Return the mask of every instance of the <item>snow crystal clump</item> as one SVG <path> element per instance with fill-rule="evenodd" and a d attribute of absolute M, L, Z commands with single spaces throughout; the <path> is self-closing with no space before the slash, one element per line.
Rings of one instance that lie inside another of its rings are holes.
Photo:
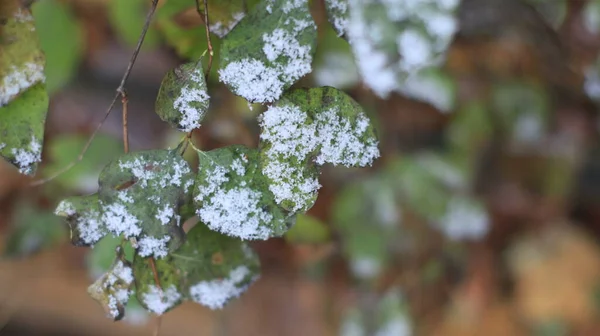
<path fill-rule="evenodd" d="M 301 45 L 297 37 L 308 29 L 315 30 L 316 26 L 312 20 L 300 20 L 289 18 L 282 25 L 283 27 L 262 35 L 262 39 L 264 43 L 262 50 L 269 64 L 254 58 L 248 58 L 228 63 L 223 69 L 219 70 L 220 80 L 224 83 L 233 87 L 236 94 L 241 96 L 252 102 L 265 103 L 272 102 L 280 97 L 286 85 L 290 85 L 311 71 L 312 56 L 310 45 Z M 294 0 L 286 3 L 282 9 L 285 14 L 295 9 L 307 11 L 307 0 Z M 271 5 L 267 5 L 268 11 Z"/>
<path fill-rule="evenodd" d="M 109 317 L 115 319 L 120 315 L 119 306 L 123 307 L 128 302 L 131 292 L 129 289 L 134 280 L 132 268 L 119 260 L 108 273 L 105 274 L 98 286 L 92 285 L 91 289 L 99 295 L 106 294 L 108 313 Z"/>
<path fill-rule="evenodd" d="M 181 294 L 177 290 L 177 289 L 174 285 L 170 285 L 167 289 L 163 291 L 158 287 L 154 285 L 148 285 L 148 292 L 142 294 L 142 300 L 148 310 L 158 315 L 162 315 L 166 311 L 174 306 L 181 298 Z"/>
<path fill-rule="evenodd" d="M 326 0 L 326 4 L 330 20 L 335 30 L 339 36 L 343 35 L 347 28 L 348 24 L 348 16 L 347 18 L 348 5 L 347 0 Z"/>
<path fill-rule="evenodd" d="M 250 270 L 245 266 L 239 266 L 231 271 L 228 278 L 209 281 L 202 281 L 190 287 L 189 293 L 193 300 L 194 301 L 211 309 L 221 309 L 230 299 L 240 296 L 248 287 L 250 283 L 243 283 L 245 278 L 250 274 Z M 249 282 L 251 283 L 255 281 L 256 277 Z"/>
<path fill-rule="evenodd" d="M 108 230 L 118 236 L 122 234 L 127 238 L 136 237 L 141 233 L 141 228 L 138 226 L 139 222 L 138 218 L 129 212 L 123 204 L 116 203 L 106 204 L 100 201 L 100 206 L 102 210 L 102 221 Z"/>
<path fill-rule="evenodd" d="M 11 152 L 15 158 L 15 163 L 21 173 L 29 175 L 34 172 L 34 166 L 36 163 L 41 161 L 41 155 L 42 147 L 40 142 L 32 135 L 31 140 L 28 146 L 28 149 L 20 148 L 13 148 Z"/>
<path fill-rule="evenodd" d="M 173 159 L 158 161 L 143 161 L 136 157 L 133 161 L 125 162 L 119 161 L 119 168 L 123 170 L 129 170 L 135 176 L 137 183 L 143 188 L 147 187 L 149 182 L 152 183 L 152 187 L 164 188 L 171 186 L 189 188 L 193 183 L 193 179 L 186 179 L 184 184 L 184 176 L 191 173 L 191 170 L 185 161 Z M 160 167 L 160 171 L 159 173 L 147 168 L 150 167 Z"/>
<path fill-rule="evenodd" d="M 340 114 L 339 108 L 335 107 L 316 115 L 316 118 L 318 139 L 321 146 L 319 154 L 314 161 L 321 166 L 325 163 L 330 163 L 334 165 L 355 166 L 364 166 L 371 165 L 374 159 L 380 156 L 377 142 L 374 137 L 370 137 L 366 140 L 360 138 L 365 135 L 370 123 L 366 116 L 362 113 L 357 116 L 353 126 L 347 118 L 343 118 Z"/>
<path fill-rule="evenodd" d="M 191 103 L 199 103 L 203 105 L 207 104 L 210 98 L 205 89 L 192 88 L 189 84 L 181 88 L 180 95 L 175 99 L 174 104 L 175 109 L 181 114 L 182 118 L 178 125 L 179 129 L 184 132 L 189 132 L 196 128 L 200 127 L 200 122 L 204 116 L 204 112 L 202 112 Z M 189 73 L 189 80 L 190 80 L 196 83 L 201 83 L 204 81 L 201 67 L 197 67 L 193 72 Z"/>
<path fill-rule="evenodd" d="M 166 204 L 163 209 L 158 210 L 156 217 L 163 225 L 165 225 L 169 224 L 171 220 L 175 215 L 174 211 L 172 206 Z"/>
<path fill-rule="evenodd" d="M 227 174 L 235 174 L 241 177 L 245 174 L 245 169 L 240 159 L 235 159 L 230 168 L 214 164 L 212 171 L 207 172 L 206 184 L 199 188 L 199 192 L 195 199 L 203 204 L 197 211 L 197 216 L 213 230 L 218 231 L 226 235 L 238 237 L 242 239 L 267 239 L 271 234 L 271 230 L 264 224 L 273 221 L 273 216 L 260 207 L 261 193 L 249 187 L 244 183 L 227 190 L 224 184 L 229 181 Z"/>
<path fill-rule="evenodd" d="M 71 202 L 64 200 L 59 203 L 54 212 L 55 214 L 59 216 L 64 214 L 68 216 L 73 216 L 76 212 L 76 210 Z"/>
<path fill-rule="evenodd" d="M 484 237 L 490 229 L 490 221 L 487 212 L 482 207 L 470 200 L 459 197 L 453 197 L 448 204 L 446 213 L 443 217 L 439 226 L 446 236 L 453 240 L 461 240 L 465 239 L 474 240 L 478 240 Z"/>
<path fill-rule="evenodd" d="M 145 236 L 137 241 L 138 247 L 138 254 L 143 257 L 147 257 L 152 255 L 156 258 L 162 258 L 168 255 L 167 243 L 170 241 L 171 236 L 165 236 L 159 239 L 153 237 Z"/>
<path fill-rule="evenodd" d="M 21 92 L 27 89 L 37 83 L 45 81 L 44 68 L 42 64 L 30 62 L 19 67 L 12 65 L 9 73 L 4 76 L 2 83 L 0 86 L 0 106 L 6 105 L 8 103 Z"/>

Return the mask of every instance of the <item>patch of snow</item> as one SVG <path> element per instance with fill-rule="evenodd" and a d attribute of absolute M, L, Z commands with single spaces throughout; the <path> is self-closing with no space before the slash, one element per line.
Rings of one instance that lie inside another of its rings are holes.
<path fill-rule="evenodd" d="M 174 102 L 174 108 L 179 112 L 182 117 L 178 125 L 179 130 L 185 132 L 189 132 L 196 128 L 200 127 L 200 123 L 203 118 L 205 113 L 192 104 L 208 105 L 209 100 L 210 98 L 206 90 L 192 87 L 192 85 L 186 85 L 181 88 L 179 95 Z M 196 67 L 193 72 L 189 73 L 189 78 L 187 79 L 194 82 L 196 86 L 201 85 L 204 81 L 203 75 L 201 67 Z"/>
<path fill-rule="evenodd" d="M 15 158 L 15 163 L 21 173 L 29 175 L 33 173 L 35 164 L 41 161 L 42 144 L 32 134 L 31 141 L 28 146 L 28 149 L 20 148 L 12 148 L 11 152 Z"/>
<path fill-rule="evenodd" d="M 158 210 L 156 217 L 163 225 L 166 225 L 170 223 L 172 218 L 176 215 L 175 214 L 173 208 L 173 207 L 168 204 L 164 204 L 164 208 Z"/>
<path fill-rule="evenodd" d="M 143 237 L 137 241 L 138 248 L 137 252 L 140 256 L 144 257 L 153 256 L 156 258 L 162 258 L 167 256 L 168 252 L 167 243 L 170 241 L 171 237 L 166 235 L 159 239 L 148 236 Z"/>
<path fill-rule="evenodd" d="M 123 204 L 115 203 L 105 204 L 100 201 L 100 207 L 102 214 L 102 221 L 108 230 L 117 236 L 123 234 L 126 238 L 137 237 L 141 232 L 141 228 L 138 226 L 139 222 L 138 218 L 129 212 Z"/>
<path fill-rule="evenodd" d="M 251 279 L 249 283 L 244 281 L 250 274 L 250 270 L 245 266 L 241 265 L 232 270 L 227 278 L 208 281 L 202 281 L 190 287 L 189 292 L 192 300 L 213 310 L 223 308 L 224 306 L 230 299 L 238 297 L 248 288 L 249 284 L 254 282 L 257 278 L 256 276 Z"/>
<path fill-rule="evenodd" d="M 231 20 L 225 24 L 221 21 L 214 22 L 210 24 L 210 31 L 214 34 L 221 38 L 231 31 L 245 16 L 245 12 L 238 12 L 233 14 Z"/>
<path fill-rule="evenodd" d="M 330 17 L 330 20 L 335 30 L 339 36 L 343 35 L 347 28 L 348 24 L 348 5 L 347 0 L 326 0 L 325 3 L 327 7 L 328 13 Z"/>
<path fill-rule="evenodd" d="M 147 309 L 152 312 L 158 315 L 161 315 L 169 309 L 179 302 L 182 296 L 174 285 L 170 285 L 165 291 L 154 285 L 148 285 L 148 292 L 142 294 L 142 300 Z"/>
<path fill-rule="evenodd" d="M 6 105 L 8 103 L 21 92 L 38 83 L 45 81 L 44 66 L 41 64 L 30 62 L 18 67 L 14 65 L 11 66 L 10 72 L 5 75 L 0 86 L 0 106 Z"/>
<path fill-rule="evenodd" d="M 483 238 L 488 232 L 490 228 L 490 220 L 485 208 L 474 201 L 459 196 L 455 196 L 450 200 L 445 214 L 441 220 L 439 226 L 443 233 L 451 240 L 478 240 Z"/>

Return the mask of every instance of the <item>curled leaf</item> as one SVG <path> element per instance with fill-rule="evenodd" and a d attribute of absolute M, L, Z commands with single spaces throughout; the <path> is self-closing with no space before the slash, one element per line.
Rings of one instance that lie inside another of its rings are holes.
<path fill-rule="evenodd" d="M 232 92 L 251 102 L 267 103 L 277 100 L 283 92 L 302 77 L 311 71 L 311 65 L 316 43 L 316 27 L 309 11 L 307 0 L 292 1 L 280 0 L 269 0 L 260 2 L 223 40 L 220 60 L 221 68 L 219 72 L 221 81 L 227 85 Z"/>
<path fill-rule="evenodd" d="M 92 298 L 96 300 L 104 309 L 108 317 L 118 321 L 124 317 L 125 307 L 131 294 L 130 288 L 134 282 L 133 271 L 130 264 L 123 257 L 120 252 L 118 257 L 115 261 L 109 271 L 102 276 L 88 288 L 88 292 Z"/>
<path fill-rule="evenodd" d="M 168 72 L 162 81 L 156 102 L 156 112 L 163 121 L 167 122 L 172 126 L 184 132 L 189 132 L 194 129 L 200 127 L 200 123 L 204 117 L 209 105 L 209 98 L 205 81 L 201 66 L 196 62 L 190 62 L 182 65 Z"/>
<path fill-rule="evenodd" d="M 238 145 L 234 145 L 199 154 L 199 168 L 194 191 L 194 200 L 199 218 L 211 229 L 227 235 L 245 239 L 265 239 L 276 236 L 280 236 L 287 231 L 286 213 L 276 204 L 258 165 L 258 151 Z"/>

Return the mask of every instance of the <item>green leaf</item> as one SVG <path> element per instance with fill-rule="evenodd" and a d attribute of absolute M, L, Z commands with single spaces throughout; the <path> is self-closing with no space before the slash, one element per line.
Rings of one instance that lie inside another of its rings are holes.
<path fill-rule="evenodd" d="M 133 270 L 130 263 L 123 257 L 122 253 L 119 253 L 110 270 L 102 276 L 88 288 L 88 294 L 102 306 L 106 313 L 107 317 L 111 318 L 116 321 L 124 318 L 125 307 L 131 294 L 131 287 L 134 281 L 133 274 Z"/>
<path fill-rule="evenodd" d="M 66 225 L 49 211 L 37 207 L 33 204 L 23 204 L 16 207 L 16 212 L 6 236 L 5 248 L 3 254 L 8 257 L 16 257 L 27 256 L 42 250 L 51 248 L 63 241 L 66 235 Z"/>
<path fill-rule="evenodd" d="M 437 1 L 401 2 L 349 0 L 348 5 L 348 22 L 346 28 L 346 35 L 352 47 L 362 77 L 366 85 L 381 98 L 386 98 L 394 91 L 406 91 L 406 81 L 423 69 L 441 65 L 444 61 L 446 51 L 458 27 L 458 21 L 455 14 L 460 1 Z"/>
<path fill-rule="evenodd" d="M 75 74 L 82 59 L 84 46 L 83 31 L 70 7 L 64 3 L 54 0 L 41 0 L 35 2 L 32 6 L 36 29 L 38 33 L 41 46 L 45 56 L 46 60 L 45 72 L 47 89 L 49 94 L 54 93 L 70 81 Z"/>
<path fill-rule="evenodd" d="M 167 122 L 172 126 L 183 132 L 189 132 L 196 128 L 200 127 L 200 123 L 204 117 L 209 105 L 209 97 L 207 92 L 207 88 L 201 66 L 196 62 L 184 64 L 168 72 L 162 81 L 156 102 L 156 112 L 163 121 Z"/>
<path fill-rule="evenodd" d="M 180 226 L 179 205 L 183 203 L 185 195 L 189 192 L 193 182 L 193 175 L 187 162 L 175 151 L 163 150 L 150 150 L 126 154 L 110 162 L 102 171 L 99 178 L 99 191 L 100 207 L 103 221 L 109 231 L 116 235 L 123 235 L 127 238 L 137 237 L 137 254 L 143 257 L 152 256 L 159 258 L 166 256 L 168 252 L 177 249 L 183 242 L 184 234 Z"/>
<path fill-rule="evenodd" d="M 0 47 L 2 51 L 0 55 L 0 103 L 0 108 L 14 99 L 20 94 L 39 83 L 43 83 L 45 79 L 44 74 L 45 59 L 39 44 L 38 38 L 35 30 L 34 19 L 29 10 L 23 6 L 20 0 L 5 0 L 0 10 Z"/>
<path fill-rule="evenodd" d="M 0 13 L 0 70 L 0 155 L 18 168 L 21 173 L 28 175 L 34 175 L 41 157 L 44 126 L 48 104 L 48 97 L 44 87 L 44 56 L 40 48 L 31 13 L 17 0 L 9 0 L 3 2 Z"/>
<path fill-rule="evenodd" d="M 295 244 L 320 244 L 329 241 L 330 237 L 330 230 L 322 221 L 312 216 L 302 214 L 298 214 L 295 223 L 285 235 L 285 239 L 289 242 Z"/>
<path fill-rule="evenodd" d="M 18 168 L 21 173 L 32 176 L 36 173 L 38 164 L 41 160 L 42 149 L 44 133 L 44 127 L 48 105 L 48 96 L 44 88 L 43 84 L 37 84 L 19 95 L 19 96 L 7 105 L 0 107 L 0 155 L 13 165 Z"/>
<path fill-rule="evenodd" d="M 210 229 L 200 222 L 188 232 L 186 241 L 180 249 L 170 254 L 167 258 L 156 260 L 156 266 L 161 288 L 156 285 L 153 272 L 147 261 L 136 255 L 134 261 L 134 271 L 138 299 L 143 306 L 150 311 L 160 315 L 173 308 L 184 299 L 192 300 L 211 309 L 220 309 L 230 300 L 242 294 L 258 277 L 260 267 L 258 257 L 246 244 L 237 239 L 222 235 Z"/>
<path fill-rule="evenodd" d="M 81 190 L 88 193 L 97 189 L 97 179 L 100 172 L 105 165 L 122 151 L 122 142 L 114 137 L 102 134 L 98 134 L 91 143 L 82 160 L 69 170 L 55 178 L 54 181 L 67 189 Z M 51 176 L 68 165 L 76 159 L 88 140 L 87 136 L 76 134 L 63 134 L 51 138 L 46 151 L 48 159 L 48 163 L 43 166 L 40 174 L 45 177 Z"/>
<path fill-rule="evenodd" d="M 266 103 L 275 101 L 293 84 L 305 75 L 311 72 L 311 65 L 316 43 L 316 27 L 309 10 L 307 1 L 299 1 L 274 0 L 261 2 L 224 38 L 220 58 L 220 80 L 227 85 L 232 92 L 252 102 Z"/>
<path fill-rule="evenodd" d="M 108 17 L 112 26 L 116 30 L 118 37 L 122 39 L 128 46 L 136 46 L 146 20 L 147 12 L 149 8 L 150 2 L 145 0 L 110 0 L 108 3 Z M 158 35 L 155 29 L 151 26 L 147 32 L 144 41 L 143 48 L 152 48 L 157 46 L 159 42 Z"/>
<path fill-rule="evenodd" d="M 276 202 L 285 209 L 292 212 L 308 210 L 315 202 L 320 185 L 318 181 L 319 166 L 328 163 L 347 166 L 364 166 L 371 165 L 374 159 L 379 156 L 378 141 L 370 121 L 358 103 L 342 91 L 329 87 L 308 89 L 298 89 L 289 92 L 260 116 L 261 136 L 260 148 L 262 172 L 269 180 L 269 188 L 274 195 Z"/>
<path fill-rule="evenodd" d="M 85 196 L 77 196 L 68 198 L 60 202 L 55 211 L 56 216 L 66 217 L 66 219 L 71 231 L 71 241 L 74 246 L 89 246 L 94 244 L 104 237 L 108 232 L 105 223 L 102 222 L 102 217 L 100 212 L 98 195 L 96 194 Z"/>
<path fill-rule="evenodd" d="M 283 235 L 289 228 L 286 220 L 288 216 L 275 202 L 273 195 L 268 190 L 267 181 L 262 174 L 258 162 L 258 151 L 239 145 L 236 145 L 199 153 L 199 166 L 194 191 L 194 200 L 199 218 L 211 229 L 227 235 L 244 239 L 266 239 Z"/>

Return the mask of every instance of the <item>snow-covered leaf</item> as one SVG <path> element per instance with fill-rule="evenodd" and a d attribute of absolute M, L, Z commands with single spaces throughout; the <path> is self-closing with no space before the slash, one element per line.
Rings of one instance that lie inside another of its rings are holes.
<path fill-rule="evenodd" d="M 48 98 L 44 85 L 45 78 L 44 73 L 45 60 L 39 44 L 32 16 L 29 10 L 23 6 L 21 1 L 15 0 L 7 0 L 0 8 L 0 70 L 0 155 L 18 168 L 21 173 L 28 175 L 34 175 L 41 157 L 45 118 L 48 106 Z"/>
<path fill-rule="evenodd" d="M 107 229 L 115 235 L 123 235 L 127 238 L 137 238 L 137 254 L 143 257 L 152 256 L 159 258 L 166 256 L 168 252 L 177 249 L 183 243 L 184 233 L 180 226 L 180 218 L 178 210 L 186 195 L 191 189 L 193 182 L 193 175 L 187 162 L 173 150 L 149 150 L 126 154 L 110 162 L 102 171 L 99 178 L 99 195 L 102 220 Z"/>
<path fill-rule="evenodd" d="M 88 288 L 88 292 L 92 298 L 96 300 L 104 309 L 108 317 L 116 321 L 124 318 L 125 307 L 131 294 L 131 287 L 134 281 L 133 274 L 133 270 L 129 262 L 125 260 L 121 252 L 119 254 L 111 268 L 102 276 Z"/>
<path fill-rule="evenodd" d="M 200 222 L 188 232 L 186 241 L 181 248 L 170 254 L 167 258 L 156 260 L 156 267 L 162 289 L 158 287 L 155 282 L 154 275 L 146 260 L 136 255 L 134 261 L 134 271 L 138 299 L 145 308 L 156 314 L 162 314 L 173 308 L 185 299 L 193 301 L 212 309 L 222 309 L 228 301 L 242 294 L 259 276 L 259 260 L 255 253 L 243 242 L 238 239 L 229 237 L 211 230 Z"/>
<path fill-rule="evenodd" d="M 289 92 L 260 116 L 260 125 L 262 129 L 260 146 L 262 171 L 269 180 L 269 189 L 275 196 L 275 201 L 285 209 L 292 212 L 308 210 L 315 202 L 320 185 L 318 181 L 319 166 L 327 163 L 352 167 L 361 167 L 371 165 L 374 159 L 379 156 L 378 142 L 372 124 L 360 106 L 346 93 L 331 87 L 308 89 L 298 89 Z"/>
<path fill-rule="evenodd" d="M 200 127 L 200 123 L 204 117 L 209 105 L 209 98 L 202 68 L 198 62 L 191 62 L 182 65 L 168 72 L 162 81 L 156 102 L 156 112 L 162 120 L 181 131 L 188 132 L 196 128 Z"/>
<path fill-rule="evenodd" d="M 325 4 L 327 12 L 327 16 L 329 21 L 338 35 L 339 36 L 343 36 L 346 32 L 348 24 L 348 0 L 325 0 Z"/>
<path fill-rule="evenodd" d="M 282 235 L 288 230 L 287 213 L 275 203 L 274 197 L 268 189 L 266 180 L 262 174 L 258 162 L 258 151 L 239 145 L 236 145 L 199 153 L 199 167 L 194 190 L 194 200 L 198 217 L 211 229 L 227 235 L 244 239 L 265 239 Z"/>
<path fill-rule="evenodd" d="M 74 246 L 88 246 L 93 245 L 108 233 L 105 223 L 102 222 L 102 217 L 100 212 L 98 195 L 96 194 L 86 196 L 76 196 L 65 199 L 60 202 L 55 210 L 55 214 L 62 217 L 66 217 L 67 222 L 69 225 L 71 233 L 71 241 Z"/>
<path fill-rule="evenodd" d="M 371 1 L 355 0 L 348 0 L 348 16 L 346 30 L 346 35 L 353 49 L 360 73 L 365 83 L 378 96 L 386 99 L 392 91 L 402 91 L 406 80 L 423 69 L 441 64 L 445 58 L 445 53 L 458 27 L 458 23 L 455 12 L 461 0 L 403 1 L 393 1 L 375 0 Z"/>
<path fill-rule="evenodd" d="M 307 0 L 266 0 L 259 4 L 243 19 L 236 26 L 223 40 L 220 58 L 221 69 L 219 70 L 220 80 L 227 85 L 232 92 L 252 102 L 266 103 L 275 101 L 293 84 L 305 75 L 311 72 L 311 65 L 316 43 L 316 27 L 309 10 Z"/>

